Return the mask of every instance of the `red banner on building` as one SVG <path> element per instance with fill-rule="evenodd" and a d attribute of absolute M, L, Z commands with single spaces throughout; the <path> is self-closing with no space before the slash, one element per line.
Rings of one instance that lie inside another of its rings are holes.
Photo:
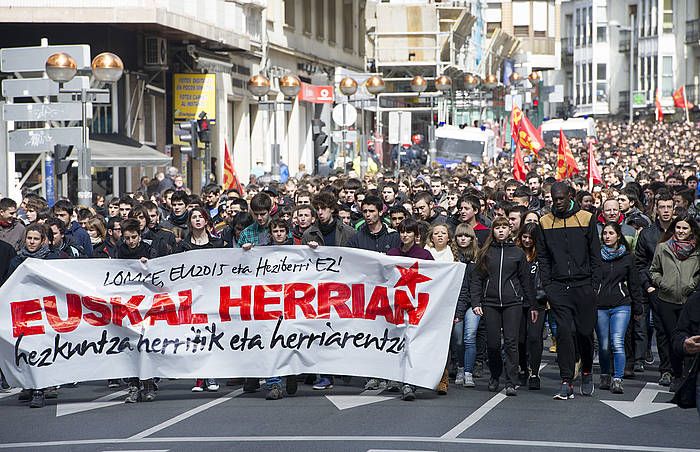
<path fill-rule="evenodd" d="M 334 99 L 334 95 L 333 86 L 329 85 L 314 85 L 308 84 L 301 82 L 301 89 L 298 96 L 299 100 L 311 103 L 333 103 Z"/>

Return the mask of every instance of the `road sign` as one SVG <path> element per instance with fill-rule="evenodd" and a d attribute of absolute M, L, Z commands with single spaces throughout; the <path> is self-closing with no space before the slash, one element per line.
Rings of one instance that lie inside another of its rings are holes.
<path fill-rule="evenodd" d="M 645 108 L 647 105 L 647 95 L 646 91 L 633 91 L 633 95 L 632 99 L 633 103 L 633 108 Z"/>
<path fill-rule="evenodd" d="M 0 49 L 0 72 L 44 72 L 47 58 L 54 53 L 63 52 L 72 56 L 76 63 L 78 70 L 90 68 L 91 60 L 89 45 L 53 45 L 44 47 L 40 46 L 30 47 L 6 48 Z"/>
<path fill-rule="evenodd" d="M 345 103 L 343 104 L 339 104 L 334 107 L 332 111 L 332 118 L 334 122 L 338 125 L 342 127 L 347 127 L 354 124 L 357 118 L 357 111 L 355 107 L 349 104 Z"/>
<path fill-rule="evenodd" d="M 357 139 L 357 131 L 345 131 L 345 142 L 355 142 Z M 332 131 L 332 137 L 334 142 L 338 143 L 343 142 L 343 135 L 344 131 L 340 130 Z"/>
<path fill-rule="evenodd" d="M 393 111 L 389 113 L 389 133 L 388 142 L 391 144 L 411 144 L 411 113 L 402 111 Z"/>
<path fill-rule="evenodd" d="M 22 153 L 39 153 L 52 150 L 54 145 L 59 144 L 80 146 L 82 143 L 82 127 L 66 127 L 64 128 L 54 128 L 24 129 L 9 131 L 9 152 Z"/>
<path fill-rule="evenodd" d="M 23 78 L 21 79 L 10 79 L 2 80 L 2 96 L 8 99 L 23 97 L 55 96 L 59 94 L 59 84 L 47 78 Z M 72 80 L 64 84 L 63 87 L 70 90 L 85 89 L 89 89 L 89 77 L 85 76 L 77 76 Z"/>
<path fill-rule="evenodd" d="M 24 104 L 4 104 L 2 108 L 2 119 L 6 121 L 67 121 L 82 120 L 82 107 L 81 103 L 51 103 L 47 104 L 41 103 L 28 103 Z M 88 103 L 87 108 L 87 117 L 92 118 L 92 105 Z"/>

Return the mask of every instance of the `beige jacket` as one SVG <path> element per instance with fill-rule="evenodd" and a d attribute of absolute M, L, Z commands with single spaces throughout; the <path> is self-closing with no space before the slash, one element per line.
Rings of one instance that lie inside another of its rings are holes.
<path fill-rule="evenodd" d="M 686 260 L 681 261 L 672 253 L 666 241 L 657 245 L 651 265 L 650 270 L 651 279 L 654 286 L 658 290 L 657 294 L 659 299 L 666 302 L 677 304 L 684 304 L 689 294 L 695 290 L 700 282 L 700 251 L 696 249 Z"/>

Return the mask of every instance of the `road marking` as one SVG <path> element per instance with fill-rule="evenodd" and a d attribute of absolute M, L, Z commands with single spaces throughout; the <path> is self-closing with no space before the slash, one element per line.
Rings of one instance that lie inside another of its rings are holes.
<path fill-rule="evenodd" d="M 436 451 L 419 450 L 409 449 L 370 449 L 366 451 L 369 452 L 438 452 Z"/>
<path fill-rule="evenodd" d="M 671 403 L 654 403 L 654 399 L 658 393 L 663 393 L 670 394 L 670 392 L 656 383 L 648 382 L 641 390 L 633 401 L 611 400 L 601 400 L 601 401 L 629 418 L 635 418 L 641 416 L 676 407 L 676 405 Z"/>
<path fill-rule="evenodd" d="M 12 396 L 21 392 L 21 388 L 11 388 L 11 389 L 0 392 L 0 399 L 1 399 Z"/>
<path fill-rule="evenodd" d="M 446 444 L 460 444 L 508 446 L 515 448 L 539 448 L 605 450 L 620 451 L 661 452 L 700 452 L 700 449 L 597 443 L 555 442 L 520 440 L 466 438 L 452 438 L 400 436 L 391 437 L 383 436 L 246 436 L 211 437 L 155 437 L 139 439 L 131 439 L 115 438 L 52 441 L 42 442 L 29 442 L 0 444 L 0 449 L 77 446 L 84 445 L 104 444 L 171 443 L 235 443 L 246 442 L 255 443 L 298 442 L 366 442 L 391 443 Z"/>
<path fill-rule="evenodd" d="M 386 389 L 378 389 L 376 390 L 365 390 L 358 395 L 326 395 L 325 397 L 335 405 L 340 411 L 361 406 L 385 401 L 397 398 L 399 395 L 389 396 L 378 396 Z"/>
<path fill-rule="evenodd" d="M 65 415 L 69 415 L 91 410 L 98 409 L 121 404 L 125 402 L 121 401 L 110 401 L 113 399 L 126 395 L 129 390 L 121 390 L 106 395 L 90 402 L 66 403 L 58 403 L 56 407 L 56 417 L 60 417 Z"/>
<path fill-rule="evenodd" d="M 169 452 L 170 449 L 142 449 L 124 450 L 118 449 L 116 450 L 104 450 L 101 452 Z"/>
<path fill-rule="evenodd" d="M 490 399 L 483 405 L 450 430 L 440 437 L 443 438 L 452 439 L 457 437 L 472 426 L 481 419 L 500 403 L 508 397 L 505 394 L 505 389 Z M 539 372 L 541 373 L 542 369 L 548 365 L 545 363 L 540 364 Z"/>
<path fill-rule="evenodd" d="M 212 407 L 230 400 L 243 394 L 243 389 L 239 388 L 221 397 L 194 408 L 139 433 L 130 437 L 129 440 L 136 440 L 143 439 L 157 432 L 167 428 L 173 425 L 189 418 Z"/>

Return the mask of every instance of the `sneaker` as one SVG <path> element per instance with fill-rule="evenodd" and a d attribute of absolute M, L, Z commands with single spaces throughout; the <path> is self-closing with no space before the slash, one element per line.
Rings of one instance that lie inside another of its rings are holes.
<path fill-rule="evenodd" d="M 488 390 L 491 392 L 498 392 L 499 388 L 499 380 L 493 378 L 489 380 L 488 386 Z"/>
<path fill-rule="evenodd" d="M 390 380 L 387 384 L 387 389 L 385 389 L 389 392 L 401 392 L 402 388 L 402 384 L 396 381 Z"/>
<path fill-rule="evenodd" d="M 54 399 L 58 398 L 58 387 L 55 386 L 53 387 L 48 388 L 42 392 L 44 392 L 44 397 L 47 399 Z"/>
<path fill-rule="evenodd" d="M 645 364 L 650 365 L 654 364 L 655 360 L 653 353 L 651 349 L 650 349 L 646 352 L 644 360 Z"/>
<path fill-rule="evenodd" d="M 661 376 L 658 382 L 659 385 L 663 386 L 667 386 L 667 387 L 671 385 L 672 378 L 670 373 L 668 372 L 664 372 Z"/>
<path fill-rule="evenodd" d="M 44 391 L 40 390 L 37 390 L 33 391 L 31 400 L 29 404 L 30 409 L 31 408 L 41 408 L 45 406 L 45 402 Z"/>
<path fill-rule="evenodd" d="M 519 386 L 523 387 L 527 385 L 529 377 L 528 372 L 519 372 L 518 374 Z"/>
<path fill-rule="evenodd" d="M 416 397 L 414 388 L 410 385 L 404 384 L 401 391 L 402 392 L 401 399 L 405 401 L 414 401 Z"/>
<path fill-rule="evenodd" d="M 601 375 L 600 377 L 600 381 L 599 385 L 601 390 L 610 390 L 611 388 L 611 376 L 609 375 Z"/>
<path fill-rule="evenodd" d="M 295 395 L 298 389 L 298 384 L 296 375 L 291 375 L 286 377 L 286 386 L 285 390 L 288 395 Z"/>
<path fill-rule="evenodd" d="M 260 387 L 260 383 L 258 378 L 246 378 L 244 381 L 243 389 L 245 393 L 255 393 Z"/>
<path fill-rule="evenodd" d="M 574 395 L 573 384 L 566 382 L 562 382 L 560 392 L 554 395 L 552 399 L 558 400 L 562 400 L 573 399 Z"/>
<path fill-rule="evenodd" d="M 266 396 L 266 400 L 278 400 L 284 397 L 283 392 L 281 386 L 277 384 L 274 384 L 268 392 Z"/>
<path fill-rule="evenodd" d="M 594 388 L 593 377 L 591 373 L 581 373 L 581 379 L 580 394 L 584 396 L 591 396 L 594 392 Z"/>
<path fill-rule="evenodd" d="M 533 375 L 529 377 L 528 382 L 528 389 L 531 390 L 540 390 L 541 388 L 541 382 L 540 377 L 536 375 Z"/>
<path fill-rule="evenodd" d="M 141 397 L 142 401 L 149 402 L 153 401 L 156 397 L 156 390 L 154 381 L 151 379 L 143 381 L 143 388 L 141 392 Z"/>
<path fill-rule="evenodd" d="M 447 395 L 449 384 L 448 372 L 445 370 L 441 379 L 436 389 L 438 395 Z"/>
<path fill-rule="evenodd" d="M 33 391 L 30 389 L 22 389 L 18 396 L 18 400 L 21 402 L 26 402 L 31 400 L 33 395 Z"/>
<path fill-rule="evenodd" d="M 219 390 L 219 386 L 218 382 L 214 379 L 206 379 L 205 382 L 206 390 L 210 392 L 215 392 Z"/>
<path fill-rule="evenodd" d="M 467 387 L 471 388 L 475 387 L 475 384 L 472 373 L 465 372 L 464 377 L 463 387 Z"/>
<path fill-rule="evenodd" d="M 138 385 L 134 384 L 130 384 L 129 387 L 129 391 L 127 396 L 125 400 L 125 403 L 136 403 L 140 401 L 140 389 Z"/>
<path fill-rule="evenodd" d="M 386 389 L 386 381 L 379 379 L 374 378 L 370 378 L 365 385 L 364 389 L 367 390 L 373 390 Z"/>
<path fill-rule="evenodd" d="M 506 386 L 505 392 L 506 396 L 517 396 L 517 391 L 515 387 L 512 385 L 510 384 Z"/>
<path fill-rule="evenodd" d="M 623 384 L 622 379 L 618 378 L 614 378 L 612 381 L 611 393 L 616 394 L 622 394 L 624 393 L 623 388 Z"/>
<path fill-rule="evenodd" d="M 675 393 L 681 386 L 683 382 L 682 378 L 673 377 L 671 383 L 669 387 L 669 392 Z"/>
<path fill-rule="evenodd" d="M 457 371 L 455 379 L 455 384 L 458 385 L 462 385 L 464 384 L 465 376 L 465 372 L 463 367 L 457 367 Z"/>
<path fill-rule="evenodd" d="M 120 387 L 120 380 L 118 379 L 112 379 L 108 380 L 108 388 L 111 389 L 116 389 Z"/>
<path fill-rule="evenodd" d="M 192 387 L 191 392 L 203 392 L 204 390 L 205 384 L 205 380 L 203 379 L 197 379 L 194 386 Z"/>
<path fill-rule="evenodd" d="M 312 387 L 315 390 L 322 390 L 331 389 L 333 388 L 333 384 L 330 380 L 329 378 L 323 377 L 318 380 Z"/>
<path fill-rule="evenodd" d="M 643 373 L 645 370 L 643 361 L 637 361 L 634 365 L 634 372 L 637 373 Z"/>
<path fill-rule="evenodd" d="M 483 376 L 483 363 L 478 361 L 475 364 L 473 371 L 473 377 L 476 378 L 482 378 Z"/>

